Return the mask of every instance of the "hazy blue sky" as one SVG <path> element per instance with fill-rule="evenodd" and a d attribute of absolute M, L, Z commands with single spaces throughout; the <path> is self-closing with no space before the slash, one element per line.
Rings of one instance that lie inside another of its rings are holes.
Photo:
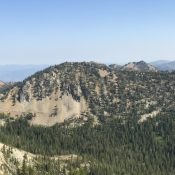
<path fill-rule="evenodd" d="M 91 60 L 109 63 L 118 63 L 141 60 L 150 61 L 158 59 L 167 59 L 171 60 L 175 59 L 175 0 L 164 0 L 0 0 L 0 64 L 18 63 L 25 64 L 31 63 L 34 64 L 50 64 L 59 63 L 65 61 L 87 61 Z"/>

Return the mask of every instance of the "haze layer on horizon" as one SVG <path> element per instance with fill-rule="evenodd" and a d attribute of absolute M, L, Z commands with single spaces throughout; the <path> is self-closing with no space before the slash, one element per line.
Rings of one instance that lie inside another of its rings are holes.
<path fill-rule="evenodd" d="M 31 0 L 29 1 L 17 0 L 0 1 L 0 64 L 55 64 L 67 61 L 92 61 L 108 63 L 123 63 L 142 60 L 149 62 L 160 59 L 175 60 L 175 13 L 174 9 L 175 5 L 175 1 L 171 0 L 149 0 L 145 1 L 135 0 L 90 0 L 86 1 L 80 0 Z"/>

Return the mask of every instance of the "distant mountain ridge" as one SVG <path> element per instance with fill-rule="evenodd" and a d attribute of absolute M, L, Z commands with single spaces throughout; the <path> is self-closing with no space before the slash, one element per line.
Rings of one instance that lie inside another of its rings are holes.
<path fill-rule="evenodd" d="M 155 65 L 159 65 L 166 64 L 172 62 L 169 60 L 155 60 L 157 61 L 150 62 L 150 64 Z"/>
<path fill-rule="evenodd" d="M 0 80 L 3 82 L 15 82 L 24 80 L 24 79 L 38 71 L 45 69 L 49 65 L 0 65 Z M 161 71 L 171 71 L 175 70 L 175 61 L 162 60 L 159 60 L 148 63 L 147 63 L 143 61 L 135 62 L 131 62 L 124 65 L 114 64 L 110 64 L 108 68 L 121 70 L 136 71 L 154 71 L 152 72 Z"/>
<path fill-rule="evenodd" d="M 120 69 L 125 70 L 138 71 L 149 72 L 147 71 L 156 72 L 158 71 L 154 66 L 143 61 L 138 61 L 140 62 L 131 62 L 121 67 L 123 68 Z"/>
<path fill-rule="evenodd" d="M 47 65 L 0 65 L 0 80 L 4 82 L 12 82 L 21 81 L 32 74 L 49 66 Z"/>
<path fill-rule="evenodd" d="M 38 71 L 45 69 L 49 65 L 0 65 L 0 80 L 3 82 L 15 82 L 24 80 L 24 79 Z M 167 71 L 175 70 L 175 62 L 172 62 L 164 60 L 158 60 L 158 61 L 147 63 L 143 61 L 135 62 L 131 62 L 127 64 L 123 65 L 115 64 L 110 64 L 108 68 L 120 70 L 137 71 L 152 71 L 154 72 L 160 70 L 160 71 L 164 71 L 169 70 Z M 92 61 L 91 63 L 93 63 Z"/>
<path fill-rule="evenodd" d="M 157 68 L 150 64 L 145 62 L 146 61 L 141 61 L 137 62 L 130 62 L 122 66 L 116 64 L 112 64 L 108 66 L 112 69 L 123 70 L 132 71 L 147 72 L 157 72 L 158 70 Z"/>
<path fill-rule="evenodd" d="M 150 64 L 154 65 L 158 70 L 163 71 L 174 71 L 175 69 L 175 61 L 160 60 L 152 62 Z"/>

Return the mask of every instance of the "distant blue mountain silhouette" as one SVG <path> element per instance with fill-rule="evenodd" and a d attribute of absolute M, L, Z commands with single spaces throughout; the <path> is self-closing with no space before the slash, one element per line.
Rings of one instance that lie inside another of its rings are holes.
<path fill-rule="evenodd" d="M 174 71 L 175 69 L 175 61 L 160 60 L 156 61 L 149 63 L 152 64 L 152 65 L 158 68 L 158 70 L 165 71 Z"/>
<path fill-rule="evenodd" d="M 47 65 L 0 65 L 0 80 L 6 82 L 8 82 L 13 81 L 11 82 L 21 81 L 29 76 L 34 73 L 47 67 L 49 66 Z"/>

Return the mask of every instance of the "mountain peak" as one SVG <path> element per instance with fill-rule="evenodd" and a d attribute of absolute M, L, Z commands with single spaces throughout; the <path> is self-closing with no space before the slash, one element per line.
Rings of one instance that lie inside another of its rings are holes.
<path fill-rule="evenodd" d="M 101 93 L 103 90 L 103 88 L 108 86 L 108 83 L 114 84 L 111 88 L 118 85 L 114 82 L 115 75 L 110 75 L 110 70 L 107 65 L 91 62 L 66 62 L 59 65 L 52 66 L 42 71 L 38 72 L 31 76 L 27 78 L 22 82 L 15 85 L 5 94 L 3 99 L 0 102 L 0 112 L 4 112 L 6 111 L 10 112 L 12 116 L 19 116 L 24 113 L 32 113 L 36 115 L 31 122 L 34 124 L 45 125 L 50 126 L 56 123 L 63 122 L 72 118 L 77 119 L 84 115 L 86 113 L 92 114 L 92 107 L 93 101 L 97 100 L 96 97 L 100 98 Z M 107 95 L 114 95 L 114 93 L 109 92 L 106 90 Z M 98 103 L 102 106 L 102 101 Z M 103 81 L 108 80 L 107 83 Z M 106 109 L 106 111 L 110 109 Z"/>
<path fill-rule="evenodd" d="M 151 72 L 157 72 L 158 71 L 153 65 L 149 64 L 144 61 L 140 60 L 142 61 L 136 62 L 131 62 L 127 64 L 124 65 L 121 69 L 123 70 L 136 71 Z"/>
<path fill-rule="evenodd" d="M 105 121 L 110 116 L 119 116 L 127 115 L 134 109 L 138 106 L 138 115 L 143 114 L 147 111 L 149 107 L 148 103 L 155 105 L 155 109 L 160 108 L 159 103 L 159 98 L 166 87 L 165 84 L 160 83 L 162 90 L 157 90 L 158 86 L 157 87 L 157 81 L 162 81 L 166 78 L 163 74 L 150 73 L 157 70 L 151 65 L 143 61 L 135 62 L 129 63 L 116 71 L 114 64 L 114 69 L 109 66 L 92 62 L 67 62 L 57 65 L 49 67 L 42 71 L 38 72 L 27 78 L 22 82 L 16 84 L 4 91 L 0 100 L 0 113 L 10 113 L 11 117 L 24 116 L 29 113 L 32 113 L 34 117 L 30 120 L 31 124 L 38 125 L 51 126 L 56 123 L 60 123 L 65 121 L 74 119 L 82 122 L 93 118 L 95 122 Z M 150 72 L 149 74 L 146 73 L 140 74 L 134 71 Z M 138 104 L 145 103 L 141 110 Z M 170 74 L 169 80 L 175 78 Z M 138 95 L 138 91 L 143 92 L 142 95 Z M 134 72 L 123 71 L 121 70 L 130 70 Z M 170 98 L 171 94 L 169 93 L 167 98 Z M 126 94 L 124 99 L 122 94 Z M 139 85 L 143 83 L 143 87 Z M 149 97 L 149 101 L 145 100 Z M 156 78 L 156 81 L 151 81 Z"/>

